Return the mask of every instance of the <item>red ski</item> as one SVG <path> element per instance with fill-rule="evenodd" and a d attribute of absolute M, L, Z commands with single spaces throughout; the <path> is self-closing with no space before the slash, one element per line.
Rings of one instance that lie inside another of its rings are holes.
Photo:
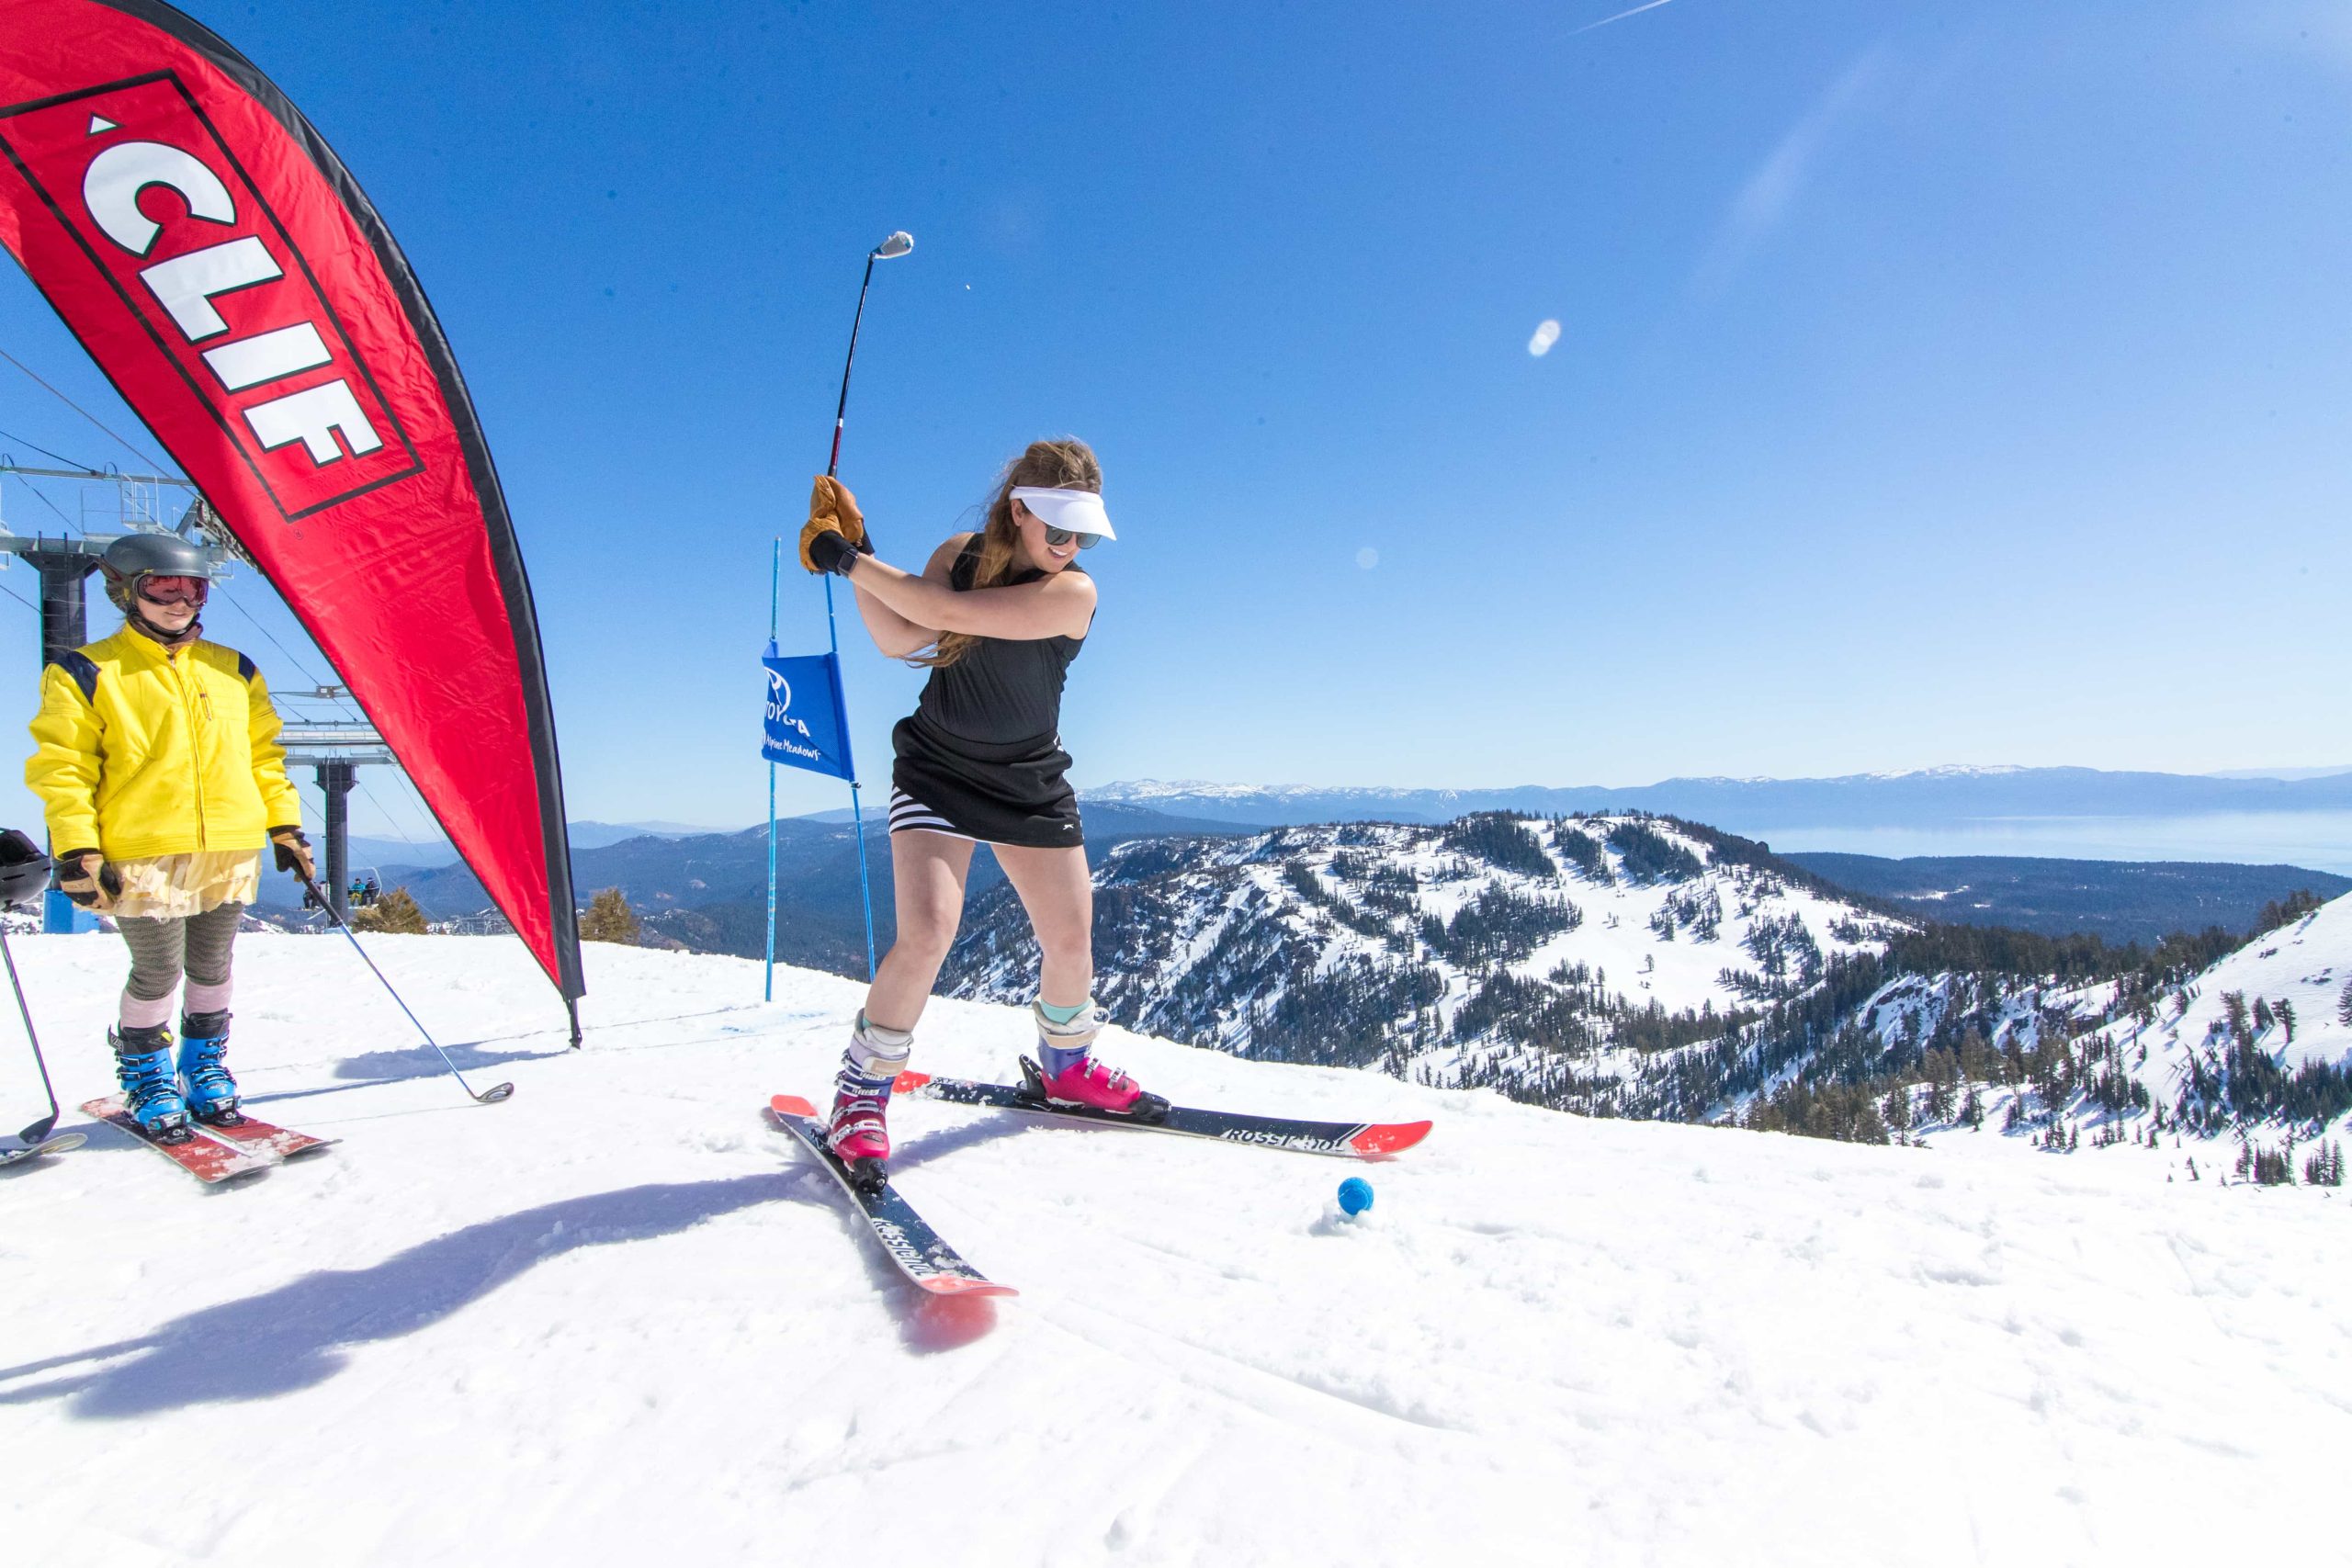
<path fill-rule="evenodd" d="M 279 1156 L 198 1135 L 175 1143 L 164 1143 L 150 1135 L 130 1113 L 119 1097 L 107 1097 L 84 1103 L 82 1111 L 108 1123 L 173 1161 L 200 1180 L 210 1185 L 280 1164 Z"/>
<path fill-rule="evenodd" d="M 279 1127 L 244 1114 L 241 1122 L 229 1126 L 199 1122 L 192 1123 L 198 1134 L 209 1137 L 248 1152 L 285 1161 L 327 1147 L 340 1142 Z"/>

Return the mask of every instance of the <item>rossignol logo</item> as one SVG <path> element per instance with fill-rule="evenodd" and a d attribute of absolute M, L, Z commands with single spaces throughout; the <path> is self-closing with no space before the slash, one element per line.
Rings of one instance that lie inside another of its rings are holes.
<path fill-rule="evenodd" d="M 423 469 L 420 460 L 288 232 L 175 74 L 163 72 L 0 111 L 0 148 L 168 359 L 289 522 Z"/>
<path fill-rule="evenodd" d="M 872 1218 L 870 1224 L 885 1249 L 903 1265 L 919 1274 L 937 1271 L 920 1248 L 910 1240 L 901 1226 L 887 1219 Z"/>
<path fill-rule="evenodd" d="M 1342 1141 L 1241 1128 L 1227 1128 L 1218 1134 L 1220 1140 L 1308 1152 L 1329 1152 L 1347 1147 Z"/>

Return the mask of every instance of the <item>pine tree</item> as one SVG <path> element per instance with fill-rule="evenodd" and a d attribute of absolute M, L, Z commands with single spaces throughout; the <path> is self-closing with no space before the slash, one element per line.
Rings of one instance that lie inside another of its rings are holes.
<path fill-rule="evenodd" d="M 402 886 L 382 894 L 373 905 L 351 911 L 347 923 L 353 931 L 427 935 L 429 928 L 422 910 L 406 888 Z"/>
<path fill-rule="evenodd" d="M 2226 1020 L 2233 1036 L 2242 1039 L 2250 1037 L 2250 1023 L 2245 994 L 2239 990 L 2223 993 L 2222 999 Z"/>
<path fill-rule="evenodd" d="M 641 935 L 641 925 L 621 889 L 616 886 L 604 889 L 595 894 L 579 926 L 582 940 L 638 945 Z"/>
<path fill-rule="evenodd" d="M 2338 1016 L 2340 1022 L 2352 1026 L 2352 979 L 2347 979 L 2339 995 Z"/>

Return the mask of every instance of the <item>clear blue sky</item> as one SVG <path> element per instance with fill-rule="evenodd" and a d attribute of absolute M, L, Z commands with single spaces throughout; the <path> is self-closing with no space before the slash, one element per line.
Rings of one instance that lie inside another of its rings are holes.
<path fill-rule="evenodd" d="M 893 228 L 915 233 L 916 254 L 876 269 L 843 458 L 886 557 L 916 565 L 1028 438 L 1075 432 L 1099 446 L 1121 541 L 1091 553 L 1104 606 L 1065 709 L 1080 784 L 1142 776 L 1406 785 L 1634 783 L 1679 773 L 1821 774 L 1966 761 L 2202 770 L 2351 760 L 2352 401 L 2352 13 L 2324 3 L 1666 3 L 1581 32 L 1621 6 L 472 5 L 274 0 L 190 7 L 269 72 L 334 141 L 391 223 L 429 288 L 473 388 L 523 537 L 545 625 L 573 817 L 743 825 L 764 810 L 756 730 L 769 539 L 793 530 L 825 446 L 863 253 Z M 114 423 L 128 416 L 14 269 L 0 283 L 0 344 Z M 843 628 L 865 776 L 887 789 L 888 733 L 920 685 Z M 129 457 L 2 364 L 0 429 L 91 461 Z M 311 654 L 250 581 L 241 594 L 297 652 L 291 660 L 233 612 L 208 623 L 287 686 Z M 784 587 L 786 647 L 822 648 L 821 591 L 797 570 Z M 17 670 L 28 716 L 37 645 L 31 612 L 0 600 Z M 379 780 L 358 824 L 421 831 L 417 811 Z M 786 811 L 839 805 L 838 786 L 786 774 Z M 51 515 L 14 480 L 0 500 L 19 528 Z"/>

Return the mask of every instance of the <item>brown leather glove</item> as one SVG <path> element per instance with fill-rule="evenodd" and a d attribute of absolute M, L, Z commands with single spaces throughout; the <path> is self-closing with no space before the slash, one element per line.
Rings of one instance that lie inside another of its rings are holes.
<path fill-rule="evenodd" d="M 125 888 L 118 870 L 105 860 L 99 850 L 67 851 L 54 858 L 58 886 L 74 904 L 101 912 L 110 911 Z"/>
<path fill-rule="evenodd" d="M 269 830 L 269 838 L 274 848 L 276 868 L 282 872 L 296 872 L 304 881 L 314 881 L 316 874 L 309 842 L 298 825 L 273 826 Z"/>
<path fill-rule="evenodd" d="M 819 475 L 813 482 L 809 509 L 809 517 L 799 537 L 799 557 L 804 567 L 814 574 L 827 570 L 811 557 L 811 547 L 815 539 L 825 533 L 838 534 L 864 553 L 873 553 L 865 527 L 862 514 L 851 491 L 831 476 Z"/>

